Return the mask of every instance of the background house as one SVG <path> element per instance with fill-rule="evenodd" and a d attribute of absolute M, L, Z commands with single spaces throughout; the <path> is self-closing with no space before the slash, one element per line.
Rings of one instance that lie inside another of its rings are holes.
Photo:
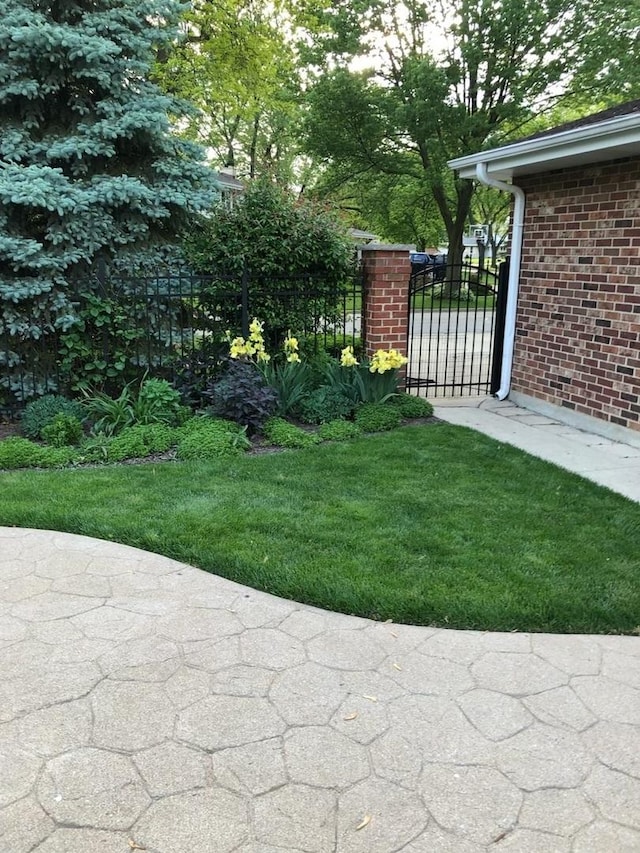
<path fill-rule="evenodd" d="M 244 191 L 244 184 L 236 178 L 234 167 L 223 167 L 215 173 L 215 176 L 220 194 L 220 200 L 223 205 L 229 209 L 233 208 L 236 201 Z"/>
<path fill-rule="evenodd" d="M 640 439 L 640 99 L 499 148 L 449 162 L 462 177 L 475 178 L 518 195 L 512 220 L 510 296 L 513 306 L 511 330 L 508 316 L 505 345 L 511 347 L 503 368 L 503 396 L 560 419 L 614 437 Z"/>

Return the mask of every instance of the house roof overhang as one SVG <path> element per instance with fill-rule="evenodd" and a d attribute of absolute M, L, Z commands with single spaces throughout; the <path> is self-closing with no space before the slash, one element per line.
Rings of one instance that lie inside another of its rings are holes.
<path fill-rule="evenodd" d="M 233 176 L 222 171 L 214 172 L 216 180 L 222 189 L 233 190 L 240 192 L 244 190 L 244 184 Z"/>
<path fill-rule="evenodd" d="M 448 162 L 449 167 L 457 170 L 461 178 L 476 178 L 476 164 L 486 163 L 488 176 L 502 181 L 511 180 L 519 175 L 532 174 L 570 167 L 592 164 L 631 156 L 640 155 L 640 114 L 635 112 L 587 125 L 533 137 L 493 149 L 454 159 Z"/>

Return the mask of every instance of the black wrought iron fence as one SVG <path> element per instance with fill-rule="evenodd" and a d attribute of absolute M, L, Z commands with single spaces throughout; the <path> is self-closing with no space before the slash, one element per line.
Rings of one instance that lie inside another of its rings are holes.
<path fill-rule="evenodd" d="M 77 282 L 69 293 L 73 320 L 65 329 L 51 328 L 38 339 L 19 338 L 0 326 L 0 410 L 13 414 L 32 398 L 48 392 L 72 394 L 84 386 L 98 385 L 110 391 L 147 374 L 176 381 L 197 374 L 202 382 L 213 376 L 228 348 L 228 336 L 247 335 L 252 317 L 263 321 L 267 351 L 278 351 L 288 330 L 297 336 L 306 352 L 327 351 L 336 355 L 344 345 L 358 345 L 361 329 L 363 282 L 360 270 L 336 284 L 310 275 L 287 277 L 252 275 L 248 269 L 241 276 L 231 277 L 213 273 L 205 275 L 185 269 L 159 269 L 148 275 L 127 275 L 97 270 L 90 280 Z"/>
<path fill-rule="evenodd" d="M 407 386 L 430 396 L 464 396 L 489 393 L 492 387 L 492 376 L 496 363 L 496 331 L 502 309 L 502 293 L 506 291 L 505 264 L 500 271 L 479 267 L 466 263 L 445 271 L 432 268 L 412 274 L 410 281 L 408 314 L 409 340 L 408 351 Z"/>

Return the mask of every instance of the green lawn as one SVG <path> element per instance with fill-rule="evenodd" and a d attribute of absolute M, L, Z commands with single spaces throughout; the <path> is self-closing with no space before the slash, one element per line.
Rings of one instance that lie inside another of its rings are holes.
<path fill-rule="evenodd" d="M 304 450 L 244 457 L 212 463 L 163 463 L 77 470 L 7 472 L 0 475 L 0 524 L 50 528 L 115 540 L 161 553 L 275 594 L 324 607 L 384 620 L 477 629 L 570 632 L 633 632 L 640 623 L 640 505 L 473 431 L 444 424 L 410 427 L 341 444 L 327 444 Z"/>
<path fill-rule="evenodd" d="M 495 310 L 495 296 L 491 294 L 482 294 L 471 298 L 467 300 L 455 297 L 451 298 L 444 297 L 438 294 L 434 295 L 430 288 L 422 291 L 418 291 L 412 298 L 411 306 L 413 311 L 448 312 L 482 311 L 489 312 Z M 358 295 L 345 298 L 340 304 L 340 313 L 347 315 L 360 314 L 362 310 L 361 297 Z"/>
<path fill-rule="evenodd" d="M 489 313 L 495 310 L 495 298 L 492 294 L 473 297 L 467 300 L 455 297 L 449 298 L 438 296 L 428 291 L 416 293 L 412 301 L 412 311 L 447 312 L 459 313 L 470 311 L 476 311 Z"/>

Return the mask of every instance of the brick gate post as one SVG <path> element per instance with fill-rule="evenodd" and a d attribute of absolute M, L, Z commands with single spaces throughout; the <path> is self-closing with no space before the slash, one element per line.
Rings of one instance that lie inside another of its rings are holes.
<path fill-rule="evenodd" d="M 409 283 L 411 268 L 409 254 L 413 246 L 397 244 L 377 244 L 373 243 L 361 247 L 365 284 L 365 299 L 363 323 L 365 354 L 370 357 L 377 349 L 395 348 L 404 356 L 408 356 L 408 315 Z"/>

